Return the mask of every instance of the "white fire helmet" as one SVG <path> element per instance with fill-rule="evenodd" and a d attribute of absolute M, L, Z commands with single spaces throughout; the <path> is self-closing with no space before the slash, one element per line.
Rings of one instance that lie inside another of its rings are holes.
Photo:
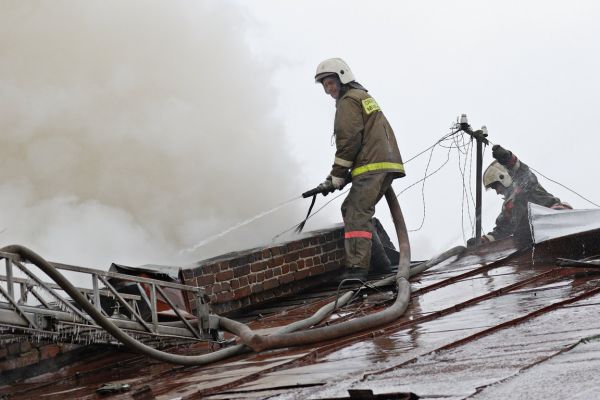
<path fill-rule="evenodd" d="M 344 84 L 351 82 L 355 80 L 355 78 L 352 72 L 346 62 L 340 58 L 333 58 L 322 61 L 318 66 L 316 70 L 315 77 L 315 83 L 321 83 L 322 79 L 329 75 L 336 74 L 339 78 L 341 83 Z"/>
<path fill-rule="evenodd" d="M 489 189 L 494 182 L 500 182 L 506 189 L 511 185 L 513 181 L 507 169 L 495 159 L 488 167 L 484 173 L 483 178 L 483 183 L 485 188 Z"/>

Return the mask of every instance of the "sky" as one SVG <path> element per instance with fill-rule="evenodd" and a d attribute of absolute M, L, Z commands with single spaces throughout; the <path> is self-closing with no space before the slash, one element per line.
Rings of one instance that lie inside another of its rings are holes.
<path fill-rule="evenodd" d="M 410 160 L 445 136 L 459 115 L 465 113 L 474 127 L 487 126 L 490 140 L 507 148 L 536 170 L 600 205 L 600 189 L 596 184 L 597 112 L 600 108 L 600 25 L 600 6 L 592 1 L 371 1 L 318 1 L 286 2 L 272 0 L 182 1 L 61 1 L 5 1 L 0 4 L 0 141 L 4 156 L 0 158 L 0 236 L 3 244 L 22 243 L 51 260 L 106 269 L 111 262 L 127 264 L 184 264 L 229 251 L 266 244 L 302 220 L 310 202 L 297 196 L 321 182 L 329 172 L 335 151 L 331 141 L 335 105 L 313 78 L 317 64 L 328 57 L 342 57 L 379 104 L 394 129 L 408 174 L 393 183 L 408 225 L 414 260 L 426 259 L 472 236 L 474 165 L 464 137 L 441 145 L 459 144 L 461 149 L 438 146 Z M 341 222 L 341 195 L 308 221 L 305 230 L 317 229 Z M 540 182 L 550 192 L 579 209 L 596 207 L 563 187 L 539 176 Z M 503 201 L 494 192 L 483 193 L 483 228 L 490 231 Z M 375 212 L 390 233 L 394 231 L 384 200 Z M 411 186 L 449 161 L 423 184 Z M 489 147 L 484 154 L 484 168 L 492 161 Z M 335 197 L 319 198 L 315 210 Z M 289 232 L 277 240 L 293 238 Z"/>
<path fill-rule="evenodd" d="M 317 64 L 326 58 L 341 57 L 350 65 L 358 81 L 364 85 L 378 102 L 395 131 L 403 158 L 408 160 L 430 146 L 447 133 L 458 116 L 466 113 L 474 129 L 486 124 L 490 141 L 510 149 L 523 161 L 547 177 L 568 187 L 595 203 L 600 205 L 600 188 L 593 182 L 597 135 L 597 111 L 600 107 L 600 57 L 599 28 L 600 4 L 592 1 L 427 1 L 411 2 L 373 1 L 368 6 L 358 1 L 311 1 L 294 4 L 264 0 L 235 3 L 244 9 L 251 21 L 247 39 L 254 52 L 277 67 L 274 81 L 278 92 L 277 111 L 284 123 L 293 155 L 301 165 L 301 173 L 309 186 L 327 174 L 334 152 L 330 139 L 335 108 L 332 101 L 312 79 Z M 409 227 L 414 259 L 424 259 L 472 236 L 473 199 L 475 190 L 475 160 L 453 148 L 448 162 L 440 171 L 426 180 L 424 188 L 419 183 L 398 197 Z M 397 194 L 424 176 L 430 151 L 406 164 L 407 176 L 393 183 Z M 483 194 L 483 229 L 492 230 L 503 200 L 491 190 Z M 538 175 L 541 183 L 547 190 L 577 208 L 596 207 L 563 187 Z M 428 167 L 432 173 L 448 159 L 448 149 L 437 146 Z M 375 213 L 389 230 L 393 229 L 383 200 Z M 344 196 L 321 212 L 334 216 Z M 492 160 L 490 147 L 484 153 L 484 169 Z M 460 168 L 464 171 L 469 202 L 463 196 L 463 177 Z"/>

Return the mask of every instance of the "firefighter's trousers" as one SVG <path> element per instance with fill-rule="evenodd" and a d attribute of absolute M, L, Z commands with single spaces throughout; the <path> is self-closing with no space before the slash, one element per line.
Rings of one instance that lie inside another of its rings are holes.
<path fill-rule="evenodd" d="M 375 206 L 385 193 L 390 186 L 394 178 L 393 174 L 387 173 L 370 173 L 358 175 L 352 179 L 352 186 L 348 195 L 341 206 L 342 216 L 344 221 L 345 231 L 345 246 L 346 266 L 351 267 L 369 268 L 371 255 L 371 241 L 373 233 L 373 227 L 372 218 L 375 212 Z"/>

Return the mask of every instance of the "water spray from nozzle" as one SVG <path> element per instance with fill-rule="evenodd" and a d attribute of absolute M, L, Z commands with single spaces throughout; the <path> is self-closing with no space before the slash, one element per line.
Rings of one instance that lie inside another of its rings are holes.
<path fill-rule="evenodd" d="M 302 198 L 302 196 L 297 196 L 285 202 L 280 204 L 269 210 L 260 213 L 248 219 L 238 223 L 231 227 L 219 233 L 209 237 L 199 242 L 195 245 L 191 247 L 186 249 L 180 250 L 179 254 L 192 253 L 201 247 L 234 231 L 253 222 L 270 214 L 286 206 L 297 200 Z"/>

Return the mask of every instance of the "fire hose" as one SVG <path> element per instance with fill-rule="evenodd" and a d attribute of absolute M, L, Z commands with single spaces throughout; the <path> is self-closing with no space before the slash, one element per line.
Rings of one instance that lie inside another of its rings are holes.
<path fill-rule="evenodd" d="M 52 279 L 99 325 L 119 341 L 132 350 L 164 362 L 183 365 L 204 365 L 225 359 L 229 357 L 249 351 L 249 347 L 254 351 L 315 343 L 344 336 L 380 326 L 398 319 L 406 310 L 410 297 L 409 278 L 438 263 L 424 263 L 416 268 L 410 268 L 410 247 L 403 215 L 392 187 L 385 194 L 395 226 L 399 242 L 400 259 L 397 275 L 374 283 L 369 286 L 386 286 L 394 282 L 397 286 L 397 297 L 391 306 L 380 312 L 334 325 L 300 332 L 295 331 L 308 328 L 318 323 L 337 307 L 346 304 L 352 297 L 354 292 L 350 291 L 338 298 L 336 302 L 325 305 L 309 318 L 287 325 L 272 335 L 264 336 L 254 333 L 248 326 L 218 315 L 219 327 L 238 336 L 244 344 L 237 345 L 204 355 L 189 356 L 172 354 L 155 349 L 133 338 L 119 328 L 107 318 L 75 287 L 50 263 L 28 248 L 18 245 L 11 245 L 0 249 L 1 252 L 12 253 L 37 266 Z M 459 246 L 435 258 L 439 262 L 462 251 L 465 247 Z"/>
<path fill-rule="evenodd" d="M 255 333 L 247 326 L 236 322 L 224 321 L 229 330 L 239 336 L 243 343 L 250 347 L 255 351 L 311 344 L 334 339 L 381 326 L 396 320 L 404 313 L 408 305 L 411 291 L 408 279 L 413 276 L 450 257 L 461 253 L 466 249 L 462 246 L 456 247 L 431 260 L 434 262 L 427 262 L 419 265 L 414 268 L 410 269 L 410 247 L 405 222 L 396 196 L 391 186 L 385 194 L 395 227 L 399 242 L 399 249 L 400 257 L 398 270 L 395 276 L 375 283 L 374 286 L 383 286 L 388 285 L 392 282 L 396 283 L 397 295 L 393 304 L 389 307 L 379 312 L 333 325 L 313 329 L 300 332 L 280 332 L 269 335 L 260 335 Z M 328 315 L 325 310 L 321 309 L 315 315 Z M 353 292 L 347 292 L 344 298 L 351 298 Z M 341 299 L 335 304 L 339 305 Z M 332 305 L 328 304 L 325 308 Z"/>
<path fill-rule="evenodd" d="M 78 304 L 82 307 L 97 324 L 103 328 L 115 338 L 132 350 L 164 362 L 185 365 L 200 365 L 218 361 L 223 359 L 224 353 L 220 354 L 217 352 L 204 355 L 194 356 L 188 356 L 172 354 L 155 349 L 140 342 L 130 336 L 119 328 L 90 303 L 80 291 L 68 281 L 68 279 L 46 260 L 31 250 L 23 246 L 17 245 L 10 245 L 0 249 L 1 252 L 16 254 L 23 259 L 35 265 L 45 273 L 69 295 Z M 224 349 L 229 350 L 227 356 L 235 354 L 232 349 Z"/>
<path fill-rule="evenodd" d="M 410 285 L 408 280 L 410 276 L 410 246 L 405 221 L 398 200 L 391 186 L 384 194 L 389 207 L 398 237 L 400 258 L 397 272 L 395 276 L 395 281 L 397 288 L 397 295 L 393 305 L 379 312 L 333 325 L 300 332 L 288 333 L 276 333 L 268 336 L 255 334 L 247 326 L 237 323 L 232 326 L 228 326 L 229 330 L 233 328 L 244 344 L 256 351 L 262 351 L 268 349 L 310 344 L 337 338 L 380 326 L 398 319 L 404 312 L 408 305 L 410 297 Z"/>

